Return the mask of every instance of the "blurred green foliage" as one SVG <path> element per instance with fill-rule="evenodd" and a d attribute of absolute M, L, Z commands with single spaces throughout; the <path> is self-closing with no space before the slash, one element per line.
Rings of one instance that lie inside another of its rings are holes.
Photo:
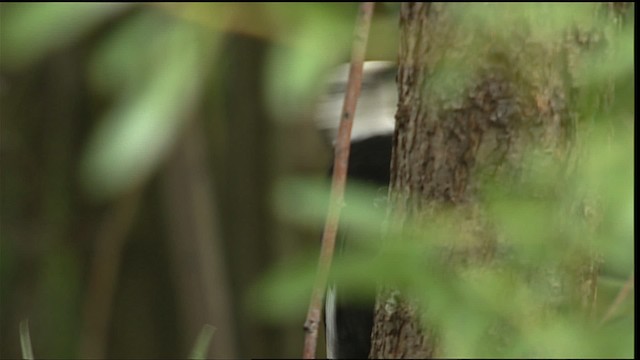
<path fill-rule="evenodd" d="M 156 169 L 179 134 L 183 123 L 201 96 L 202 87 L 215 69 L 221 35 L 227 32 L 239 32 L 270 39 L 275 45 L 269 56 L 267 76 L 268 103 L 274 113 L 283 119 L 302 116 L 318 90 L 315 86 L 323 71 L 345 59 L 348 53 L 355 9 L 354 4 L 262 4 L 246 5 L 230 3 L 210 4 L 185 3 L 181 4 L 8 4 L 2 10 L 2 66 L 6 69 L 24 69 L 53 51 L 64 47 L 89 34 L 92 29 L 127 11 L 132 13 L 118 22 L 104 39 L 95 44 L 88 74 L 95 90 L 114 101 L 89 140 L 81 169 L 85 188 L 97 199 L 108 199 L 139 185 Z"/>
<path fill-rule="evenodd" d="M 203 32 L 200 28 L 187 23 L 177 22 L 155 14 L 143 13 L 131 19 L 98 49 L 92 74 L 97 88 L 112 92 L 118 101 L 105 117 L 90 141 L 82 166 L 86 187 L 100 197 L 112 196 L 138 183 L 157 167 L 179 135 L 182 122 L 189 119 L 185 115 L 193 108 L 204 80 L 210 67 L 218 40 L 217 33 Z"/>
<path fill-rule="evenodd" d="M 15 4 L 4 5 L 1 17 L 2 23 L 2 30 L 0 40 L 3 50 L 0 58 L 3 66 L 12 67 L 22 67 L 27 66 L 40 59 L 50 51 L 77 39 L 97 24 L 119 13 L 133 5 L 112 3 L 104 4 L 63 4 L 47 3 L 39 4 Z"/>
<path fill-rule="evenodd" d="M 633 273 L 634 206 L 633 201 L 634 23 L 613 23 L 593 16 L 592 5 L 561 4 L 549 11 L 532 4 L 503 6 L 504 13 L 520 13 L 513 22 L 527 22 L 541 38 L 555 38 L 569 26 L 602 27 L 609 42 L 585 56 L 578 76 L 580 91 L 574 103 L 579 119 L 583 155 L 569 182 L 531 156 L 530 175 L 516 193 L 489 183 L 483 193 L 488 213 L 499 234 L 509 240 L 504 262 L 497 268 L 453 272 L 440 261 L 438 249 L 427 244 L 442 244 L 466 237 L 455 214 L 446 214 L 434 222 L 395 224 L 389 218 L 378 190 L 358 187 L 351 195 L 340 225 L 360 234 L 361 252 L 335 259 L 332 277 L 365 294 L 384 283 L 394 284 L 411 294 L 428 310 L 424 317 L 442 331 L 444 348 L 448 357 L 633 357 L 633 306 L 627 302 L 614 319 L 601 326 L 584 321 L 573 307 L 550 315 L 541 313 L 547 303 L 556 301 L 557 289 L 546 281 L 534 282 L 531 278 L 554 278 L 548 274 L 538 274 L 543 264 L 560 265 L 574 253 L 601 253 L 604 268 L 596 317 L 601 318 L 629 274 Z M 356 4 L 252 4 L 230 3 L 206 4 L 98 4 L 17 3 L 0 5 L 0 68 L 7 73 L 27 72 L 49 55 L 83 41 L 88 42 L 89 61 L 78 70 L 86 75 L 93 91 L 107 103 L 84 146 L 78 170 L 86 193 L 102 201 L 111 200 L 144 185 L 162 164 L 197 104 L 221 100 L 206 98 L 204 88 L 219 77 L 225 55 L 220 46 L 229 32 L 265 39 L 271 45 L 265 66 L 266 100 L 273 117 L 288 120 L 302 118 L 319 90 L 317 83 L 326 69 L 349 58 Z M 49 257 L 42 268 L 45 275 L 35 307 L 60 331 L 56 334 L 32 333 L 36 357 L 71 356 L 79 331 L 77 310 L 82 277 L 78 273 L 78 255 L 72 250 L 62 250 Z M 269 318 L 282 322 L 290 318 L 301 325 L 315 274 L 316 255 L 306 254 L 276 268 L 257 289 L 249 303 L 260 307 Z M 287 221 L 317 228 L 324 220 L 328 192 L 325 180 L 283 179 L 272 194 L 276 214 Z M 498 35 L 494 41 L 509 41 L 508 23 L 485 4 L 459 6 L 457 14 L 471 26 L 492 26 Z M 444 68 L 434 85 L 449 96 L 469 80 L 464 66 L 454 64 Z M 2 289 L 6 296 L 8 273 L 19 267 L 12 257 L 16 247 L 3 236 Z M 38 344 L 47 343 L 51 354 L 38 354 Z M 396 57 L 395 45 L 377 52 Z M 204 340 L 198 342 L 193 357 L 201 357 Z M 370 198 L 381 199 L 376 212 L 371 209 Z M 2 118 L 3 124 L 21 120 Z M 393 11 L 393 5 L 379 5 Z M 537 199 L 530 194 L 545 194 Z"/>
<path fill-rule="evenodd" d="M 110 212 L 117 214 L 121 200 L 144 192 L 140 213 L 122 236 L 133 242 L 110 260 L 119 273 L 113 292 L 103 288 L 95 289 L 114 310 L 107 320 L 103 342 L 107 356 L 154 356 L 153 350 L 174 357 L 181 341 L 191 346 L 194 339 L 173 327 L 184 324 L 169 277 L 177 271 L 164 262 L 173 259 L 161 250 L 169 238 L 162 212 L 180 211 L 151 200 L 164 194 L 156 189 L 165 175 L 162 171 L 188 123 L 205 123 L 216 181 L 221 218 L 204 220 L 222 223 L 229 268 L 244 273 L 229 275 L 234 288 L 218 290 L 242 297 L 249 280 L 261 275 L 263 264 L 255 264 L 257 256 L 271 262 L 260 249 L 270 249 L 276 256 L 289 239 L 278 244 L 267 230 L 277 227 L 263 203 L 272 175 L 272 162 L 255 167 L 256 152 L 269 153 L 273 133 L 247 134 L 252 129 L 274 129 L 274 124 L 256 124 L 272 117 L 289 127 L 295 119 L 305 119 L 319 88 L 315 85 L 327 69 L 348 59 L 357 4 L 213 3 L 126 4 L 2 3 L 0 7 L 0 96 L 2 116 L 2 227 L 0 262 L 2 334 L 0 356 L 19 357 L 18 320 L 30 318 L 35 357 L 73 357 L 83 353 L 83 343 L 92 343 L 83 327 L 87 325 L 85 310 L 95 275 L 90 273 L 104 246 L 112 240 Z M 245 356 L 276 356 L 288 340 L 268 341 L 279 333 L 255 330 L 262 324 L 238 308 L 234 316 L 243 346 L 239 353 Z M 377 45 L 372 47 L 372 57 L 395 57 L 396 23 L 383 16 L 373 30 L 379 33 Z M 193 350 L 192 356 L 199 357 L 207 350 L 202 339 Z M 392 12 L 392 6 L 381 4 L 380 9 Z M 313 149 L 299 152 L 317 156 Z M 256 187 L 238 192 L 243 185 Z"/>

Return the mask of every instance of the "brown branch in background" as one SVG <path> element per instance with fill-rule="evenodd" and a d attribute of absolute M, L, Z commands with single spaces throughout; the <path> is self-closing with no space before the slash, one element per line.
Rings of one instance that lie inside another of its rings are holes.
<path fill-rule="evenodd" d="M 109 211 L 104 218 L 96 240 L 93 260 L 91 266 L 88 288 L 83 310 L 83 329 L 79 352 L 79 358 L 106 358 L 106 352 L 107 337 L 111 315 L 111 307 L 118 278 L 118 273 L 122 256 L 122 250 L 139 206 L 141 194 L 141 190 L 136 189 L 120 198 Z"/>
<path fill-rule="evenodd" d="M 323 234 L 318 268 L 306 320 L 304 325 L 305 335 L 303 354 L 303 359 L 315 359 L 318 330 L 324 294 L 327 284 L 327 280 L 332 260 L 340 213 L 343 203 L 347 172 L 350 147 L 350 135 L 357 101 L 360 91 L 365 54 L 371 20 L 374 8 L 374 2 L 365 2 L 360 5 L 355 29 L 351 63 L 348 81 L 335 148 L 335 152 L 331 193 L 329 207 Z"/>
<path fill-rule="evenodd" d="M 609 307 L 600 323 L 602 325 L 611 319 L 615 314 L 618 310 L 621 305 L 628 295 L 630 291 L 634 286 L 634 274 L 631 274 L 629 278 L 625 283 L 613 302 Z"/>
<path fill-rule="evenodd" d="M 212 189 L 214 182 L 210 169 L 205 134 L 202 123 L 194 116 L 185 126 L 184 132 L 172 153 L 168 158 L 163 176 L 162 187 L 165 213 L 177 296 L 182 323 L 182 331 L 190 347 L 205 324 L 209 324 L 218 329 L 211 340 L 211 345 L 204 354 L 206 358 L 237 358 L 236 349 L 235 326 L 233 320 L 233 305 L 223 249 L 223 240 L 220 234 L 218 210 Z"/>

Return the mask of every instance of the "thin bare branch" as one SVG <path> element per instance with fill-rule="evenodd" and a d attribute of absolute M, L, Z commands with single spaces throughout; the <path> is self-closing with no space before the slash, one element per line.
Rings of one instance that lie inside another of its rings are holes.
<path fill-rule="evenodd" d="M 600 323 L 600 326 L 604 324 L 612 318 L 617 312 L 623 302 L 629 294 L 630 290 L 634 288 L 634 275 L 632 273 L 621 289 L 612 304 L 610 305 Z"/>
<path fill-rule="evenodd" d="M 350 138 L 356 104 L 360 91 L 365 53 L 374 6 L 374 2 L 364 2 L 360 6 L 354 34 L 354 39 L 349 77 L 336 142 L 330 202 L 324 229 L 317 273 L 306 320 L 304 325 L 305 335 L 303 354 L 303 359 L 315 359 L 318 330 L 324 293 L 326 288 L 328 275 L 332 260 L 340 213 L 343 203 L 347 172 L 350 147 Z"/>
<path fill-rule="evenodd" d="M 208 336 L 205 346 L 198 348 L 205 352 L 200 356 L 193 352 L 191 358 L 236 358 L 235 324 L 232 319 L 233 305 L 223 248 L 224 244 L 220 232 L 217 203 L 212 192 L 214 181 L 210 170 L 206 139 L 202 121 L 193 113 L 189 118 L 181 138 L 168 158 L 162 181 L 162 188 L 173 271 L 175 272 L 177 297 L 182 330 L 188 339 L 203 333 L 203 323 L 215 324 L 216 328 L 225 329 L 212 338 Z"/>

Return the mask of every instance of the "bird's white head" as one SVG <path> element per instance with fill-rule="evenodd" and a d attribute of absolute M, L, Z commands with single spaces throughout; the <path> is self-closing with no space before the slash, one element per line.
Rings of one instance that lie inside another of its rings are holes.
<path fill-rule="evenodd" d="M 368 61 L 364 63 L 362 83 L 360 95 L 357 105 L 351 135 L 351 140 L 358 140 L 373 136 L 389 134 L 394 131 L 395 123 L 395 114 L 397 106 L 397 89 L 395 80 L 396 68 L 394 62 L 382 61 Z M 350 64 L 344 64 L 339 67 L 328 76 L 325 88 L 318 102 L 315 113 L 315 122 L 318 129 L 322 131 L 333 144 L 336 140 L 347 83 Z"/>

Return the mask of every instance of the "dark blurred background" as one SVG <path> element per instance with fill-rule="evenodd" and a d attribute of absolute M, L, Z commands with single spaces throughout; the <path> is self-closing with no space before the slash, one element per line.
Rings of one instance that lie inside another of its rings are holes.
<path fill-rule="evenodd" d="M 208 357 L 300 357 L 305 310 L 296 309 L 286 321 L 267 320 L 253 308 L 252 289 L 270 267 L 302 254 L 316 254 L 320 227 L 292 225 L 273 212 L 273 188 L 278 179 L 293 175 L 325 177 L 331 152 L 314 128 L 309 116 L 322 74 L 330 67 L 348 60 L 356 8 L 355 4 L 0 4 L 0 118 L 1 241 L 0 266 L 0 357 L 20 358 L 19 322 L 28 320 L 35 358 L 187 358 L 205 324 L 214 326 Z M 395 58 L 396 20 L 393 7 L 378 6 L 371 39 L 370 59 Z"/>

